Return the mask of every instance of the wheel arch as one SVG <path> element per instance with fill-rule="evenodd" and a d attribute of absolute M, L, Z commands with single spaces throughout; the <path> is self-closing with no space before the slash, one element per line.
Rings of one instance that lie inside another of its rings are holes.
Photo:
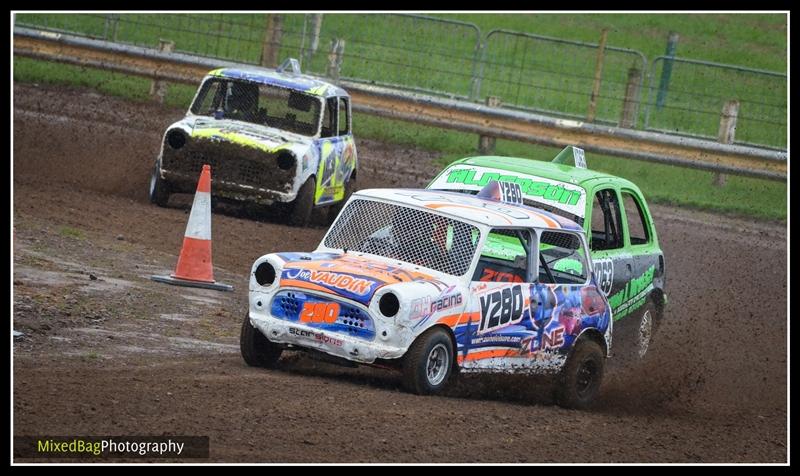
<path fill-rule="evenodd" d="M 590 340 L 595 342 L 599 344 L 603 351 L 604 356 L 608 357 L 609 353 L 609 349 L 606 341 L 602 333 L 598 330 L 594 328 L 589 328 L 582 331 L 575 340 L 569 353 L 569 357 L 573 354 L 575 349 L 581 341 L 586 340 Z"/>

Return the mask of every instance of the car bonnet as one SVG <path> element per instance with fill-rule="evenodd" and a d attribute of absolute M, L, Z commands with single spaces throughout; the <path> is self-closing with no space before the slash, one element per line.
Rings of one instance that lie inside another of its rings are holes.
<path fill-rule="evenodd" d="M 351 254 L 317 253 L 280 253 L 276 255 L 285 261 L 280 280 L 280 287 L 292 287 L 333 294 L 368 305 L 376 291 L 386 285 L 413 281 L 436 280 L 433 276 L 415 270 L 401 264 L 394 266 L 378 260 Z"/>

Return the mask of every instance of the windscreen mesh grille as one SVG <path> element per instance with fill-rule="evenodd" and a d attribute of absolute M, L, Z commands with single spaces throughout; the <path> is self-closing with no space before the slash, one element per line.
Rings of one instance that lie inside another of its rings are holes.
<path fill-rule="evenodd" d="M 355 199 L 345 208 L 325 239 L 324 244 L 328 247 L 373 254 L 426 267 L 448 274 L 459 276 L 464 275 L 468 270 L 474 255 L 479 236 L 479 230 L 472 225 L 430 212 L 387 203 L 360 199 Z"/>

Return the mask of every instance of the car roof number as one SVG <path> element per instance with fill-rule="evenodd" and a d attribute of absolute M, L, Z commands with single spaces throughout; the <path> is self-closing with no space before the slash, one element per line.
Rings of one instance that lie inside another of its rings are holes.
<path fill-rule="evenodd" d="M 523 204 L 521 188 L 519 184 L 512 182 L 501 181 L 499 182 L 501 193 L 501 202 L 505 203 L 509 203 L 519 205 Z"/>

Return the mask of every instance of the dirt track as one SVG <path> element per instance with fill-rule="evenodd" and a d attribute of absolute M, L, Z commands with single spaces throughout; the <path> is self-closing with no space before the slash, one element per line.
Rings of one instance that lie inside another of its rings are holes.
<path fill-rule="evenodd" d="M 147 179 L 164 128 L 183 112 L 101 96 L 88 91 L 14 85 L 14 327 L 27 335 L 14 343 L 14 434 L 209 435 L 212 461 L 338 462 L 785 462 L 787 458 L 787 345 L 786 226 L 653 206 L 660 240 L 667 257 L 669 310 L 648 362 L 640 369 L 611 368 L 594 411 L 567 411 L 552 404 L 545 388 L 515 379 L 472 379 L 459 381 L 444 397 L 419 397 L 401 392 L 398 375 L 369 369 L 345 369 L 289 353 L 278 371 L 247 368 L 238 353 L 238 332 L 246 307 L 246 275 L 254 258 L 278 250 L 313 250 L 325 230 L 293 228 L 249 216 L 247 211 L 218 209 L 213 218 L 213 244 L 217 278 L 237 287 L 231 294 L 171 287 L 148 281 L 148 274 L 167 272 L 174 265 L 187 218 L 186 199 L 165 210 L 146 201 Z M 437 170 L 430 152 L 359 140 L 360 187 L 423 185 Z"/>

